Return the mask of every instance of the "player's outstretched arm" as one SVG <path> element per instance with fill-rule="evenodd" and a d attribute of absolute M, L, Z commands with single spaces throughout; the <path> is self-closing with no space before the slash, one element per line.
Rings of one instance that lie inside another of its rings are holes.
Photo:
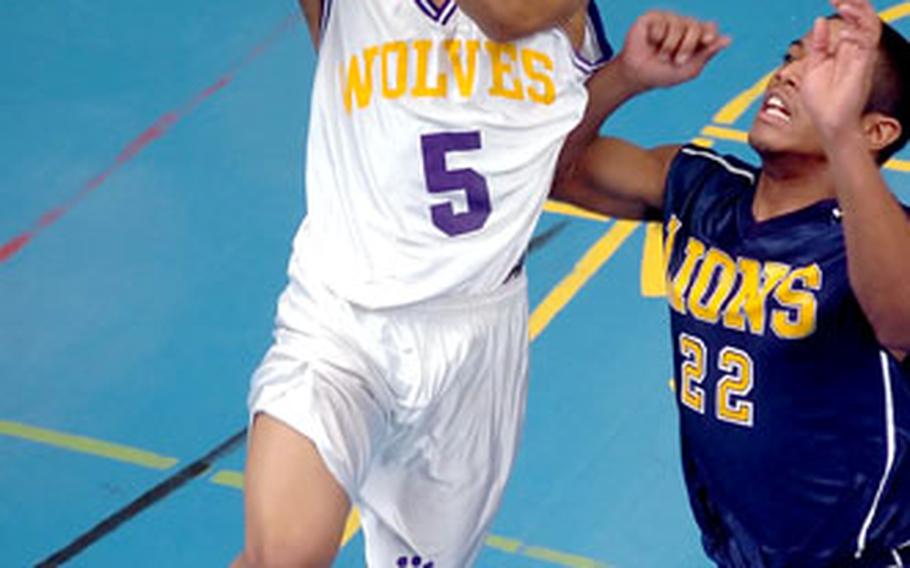
<path fill-rule="evenodd" d="M 663 209 L 666 175 L 679 146 L 663 146 L 649 150 L 616 138 L 596 136 L 603 122 L 628 100 L 651 89 L 676 85 L 696 77 L 712 57 L 730 43 L 729 38 L 720 35 L 715 25 L 667 12 L 656 11 L 645 14 L 634 23 L 627 36 L 622 52 L 588 82 L 589 104 L 583 121 L 570 135 L 562 151 L 551 197 L 611 216 L 640 219 L 658 217 Z"/>
<path fill-rule="evenodd" d="M 590 0 L 456 0 L 458 7 L 471 17 L 489 37 L 498 41 L 508 41 L 520 38 L 542 30 L 565 24 L 569 19 L 588 4 Z"/>
<path fill-rule="evenodd" d="M 319 35 L 321 15 L 322 5 L 322 0 L 297 0 L 300 6 L 307 24 L 311 39 L 316 48 L 319 44 Z"/>
<path fill-rule="evenodd" d="M 880 114 L 863 112 L 871 90 L 882 24 L 868 0 L 839 0 L 834 3 L 843 24 L 837 32 L 828 20 L 818 19 L 810 37 L 806 71 L 800 91 L 807 110 L 820 134 L 842 211 L 850 284 L 881 343 L 892 350 L 905 353 L 910 351 L 910 223 L 906 214 L 888 188 L 874 157 L 879 150 L 898 138 L 901 126 L 897 120 Z"/>

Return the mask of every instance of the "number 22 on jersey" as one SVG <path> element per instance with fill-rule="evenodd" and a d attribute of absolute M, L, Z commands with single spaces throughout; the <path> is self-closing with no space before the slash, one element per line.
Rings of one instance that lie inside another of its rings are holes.
<path fill-rule="evenodd" d="M 754 381 L 754 364 L 749 354 L 742 350 L 728 346 L 720 350 L 717 356 L 716 366 L 723 374 L 716 384 L 714 391 L 714 415 L 718 420 L 739 426 L 750 427 L 754 426 L 754 404 L 747 399 L 753 389 Z M 700 338 L 682 332 L 677 340 L 681 359 L 679 394 L 681 403 L 689 409 L 705 416 L 707 407 L 706 392 L 703 384 L 708 372 L 710 354 L 705 344 Z"/>

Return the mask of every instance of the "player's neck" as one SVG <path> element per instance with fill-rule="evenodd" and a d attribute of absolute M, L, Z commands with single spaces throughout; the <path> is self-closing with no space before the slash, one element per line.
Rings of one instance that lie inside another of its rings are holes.
<path fill-rule="evenodd" d="M 763 166 L 752 207 L 753 216 L 758 222 L 763 221 L 802 209 L 819 201 L 835 197 L 836 193 L 835 188 L 828 174 L 827 165 L 823 160 L 814 161 L 804 156 L 793 159 L 764 160 Z"/>

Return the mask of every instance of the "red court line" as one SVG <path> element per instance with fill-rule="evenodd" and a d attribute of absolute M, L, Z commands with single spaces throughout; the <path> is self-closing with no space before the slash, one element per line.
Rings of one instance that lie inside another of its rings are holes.
<path fill-rule="evenodd" d="M 230 84 L 240 70 L 254 61 L 262 55 L 302 18 L 295 13 L 288 16 L 273 29 L 266 38 L 255 45 L 246 55 L 213 83 L 184 104 L 163 114 L 150 126 L 125 146 L 111 164 L 84 184 L 79 191 L 63 203 L 47 211 L 27 230 L 11 238 L 0 247 L 0 263 L 4 263 L 12 258 L 44 230 L 51 226 L 105 183 L 107 179 L 140 153 L 150 144 L 164 136 L 171 128 L 214 95 Z"/>

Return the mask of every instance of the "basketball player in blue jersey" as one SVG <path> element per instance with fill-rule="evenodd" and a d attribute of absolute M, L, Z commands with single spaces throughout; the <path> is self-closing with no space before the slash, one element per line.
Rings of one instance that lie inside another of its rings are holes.
<path fill-rule="evenodd" d="M 697 75 L 707 59 L 701 46 L 689 58 L 664 58 L 651 40 L 673 15 L 650 13 L 632 27 L 623 52 L 591 82 L 592 100 L 586 120 L 566 146 L 553 195 L 608 215 L 663 220 L 684 475 L 705 551 L 721 567 L 910 567 L 910 379 L 899 363 L 910 350 L 910 223 L 907 212 L 887 188 L 878 167 L 905 144 L 910 133 L 910 47 L 904 38 L 881 22 L 867 0 L 837 0 L 836 17 L 817 20 L 810 34 L 792 43 L 769 84 L 748 139 L 762 160 L 760 168 L 697 146 L 664 146 L 649 151 L 618 139 L 594 137 L 602 121 L 626 100 L 645 90 L 676 84 Z"/>
<path fill-rule="evenodd" d="M 251 426 L 245 481 L 246 544 L 236 567 L 314 567 L 332 564 L 352 503 L 360 510 L 368 565 L 455 568 L 472 565 L 481 548 L 513 463 L 524 416 L 527 369 L 527 295 L 521 260 L 549 190 L 562 144 L 581 119 L 587 102 L 586 79 L 611 56 L 595 5 L 587 0 L 300 0 L 318 53 L 308 134 L 306 183 L 307 215 L 294 240 L 288 284 L 278 304 L 274 342 L 253 377 L 249 399 Z"/>

